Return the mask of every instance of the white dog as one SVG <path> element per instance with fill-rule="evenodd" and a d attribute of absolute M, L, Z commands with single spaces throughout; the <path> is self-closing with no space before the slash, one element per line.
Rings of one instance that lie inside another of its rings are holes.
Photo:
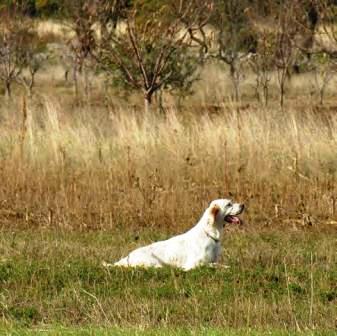
<path fill-rule="evenodd" d="M 241 224 L 241 221 L 237 215 L 241 214 L 244 208 L 244 204 L 234 203 L 226 199 L 213 200 L 197 224 L 191 229 L 185 233 L 171 238 L 167 240 L 156 242 L 144 247 L 141 247 L 133 251 L 127 256 L 114 264 L 115 266 L 136 267 L 134 266 L 147 267 L 161 267 L 167 265 L 181 268 L 185 270 L 189 270 L 201 265 L 212 264 L 217 262 L 220 252 L 220 242 L 225 224 L 230 223 Z M 105 262 L 104 266 L 114 266 Z"/>

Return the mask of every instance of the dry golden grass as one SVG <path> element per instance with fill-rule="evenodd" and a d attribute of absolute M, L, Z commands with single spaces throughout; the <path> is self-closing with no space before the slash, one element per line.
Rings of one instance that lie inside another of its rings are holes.
<path fill-rule="evenodd" d="M 55 36 L 55 37 L 63 40 L 65 39 L 69 39 L 74 37 L 74 33 L 69 24 L 68 24 L 64 22 L 49 20 L 39 20 L 37 23 L 36 31 L 41 38 L 43 38 L 47 35 L 51 35 Z"/>
<path fill-rule="evenodd" d="M 264 110 L 242 109 L 239 115 L 231 109 L 218 107 L 217 113 L 178 113 L 174 108 L 168 109 L 165 116 L 156 114 L 145 116 L 140 112 L 87 106 L 66 108 L 55 98 L 45 98 L 41 101 L 28 104 L 25 118 L 22 103 L 2 107 L 0 154 L 1 166 L 0 176 L 1 182 L 0 193 L 1 205 L 0 216 L 2 225 L 38 226 L 80 229 L 93 228 L 109 229 L 121 225 L 139 227 L 162 227 L 179 230 L 190 226 L 208 202 L 214 198 L 223 197 L 232 197 L 247 204 L 246 220 L 251 225 L 276 227 L 283 225 L 294 227 L 312 224 L 318 228 L 335 227 L 336 221 L 337 116 L 331 112 L 318 113 L 313 109 L 281 112 L 276 109 Z"/>

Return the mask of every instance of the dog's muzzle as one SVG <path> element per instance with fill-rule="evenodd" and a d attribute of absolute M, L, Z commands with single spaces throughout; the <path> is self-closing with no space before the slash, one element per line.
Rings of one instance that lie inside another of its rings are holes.
<path fill-rule="evenodd" d="M 242 224 L 242 220 L 236 215 L 240 215 L 244 210 L 244 204 L 240 204 L 240 206 L 237 212 L 233 215 L 229 215 L 225 216 L 224 220 L 228 223 L 235 224 L 239 225 Z"/>

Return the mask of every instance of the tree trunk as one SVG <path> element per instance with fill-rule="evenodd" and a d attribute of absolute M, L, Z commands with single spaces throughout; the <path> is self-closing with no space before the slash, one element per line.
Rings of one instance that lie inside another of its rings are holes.
<path fill-rule="evenodd" d="M 152 103 L 152 97 L 153 93 L 151 92 L 146 92 L 144 96 L 144 108 L 145 114 L 148 114 L 150 112 L 150 108 Z"/>
<path fill-rule="evenodd" d="M 89 101 L 90 91 L 90 84 L 89 75 L 89 71 L 86 67 L 83 69 L 84 83 L 84 88 L 85 94 L 87 101 Z"/>
<path fill-rule="evenodd" d="M 163 97 L 163 90 L 158 90 L 157 95 L 156 94 L 157 100 L 156 100 L 158 103 L 158 111 L 159 113 L 163 113 L 164 114 Z M 179 99 L 178 97 L 178 101 L 179 103 Z"/>
<path fill-rule="evenodd" d="M 285 87 L 283 79 L 282 82 L 280 84 L 280 106 L 283 111 L 284 104 L 284 101 Z"/>
<path fill-rule="evenodd" d="M 234 91 L 235 95 L 234 94 L 235 102 L 238 103 L 239 103 L 240 98 L 239 89 L 239 85 L 238 81 L 234 78 L 233 83 L 234 87 Z"/>
<path fill-rule="evenodd" d="M 78 74 L 78 70 L 76 66 L 74 66 L 73 73 L 74 87 L 76 100 L 77 99 L 79 98 L 79 91 Z"/>
<path fill-rule="evenodd" d="M 64 76 L 65 82 L 68 82 L 69 69 L 66 69 L 64 73 Z"/>
<path fill-rule="evenodd" d="M 257 101 L 261 103 L 263 100 L 261 92 L 261 80 L 258 75 L 257 75 L 255 79 L 255 83 L 256 83 L 254 87 L 255 95 L 255 96 L 257 100 Z"/>
<path fill-rule="evenodd" d="M 30 96 L 30 99 L 33 95 L 33 90 L 35 83 L 35 73 L 31 73 L 31 77 L 28 83 L 28 88 L 27 93 L 29 98 Z"/>
<path fill-rule="evenodd" d="M 280 69 L 278 73 L 278 78 L 280 93 L 280 106 L 282 111 L 283 111 L 284 105 L 285 87 L 287 75 L 286 71 L 288 71 L 285 69 Z"/>
<path fill-rule="evenodd" d="M 240 98 L 239 85 L 240 78 L 239 77 L 240 75 L 234 60 L 231 64 L 230 62 L 230 74 L 233 86 L 234 92 L 234 101 L 237 103 L 239 103 Z"/>
<path fill-rule="evenodd" d="M 267 108 L 268 104 L 269 96 L 269 91 L 268 84 L 266 83 L 264 83 L 263 88 L 264 104 Z"/>
<path fill-rule="evenodd" d="M 319 91 L 320 99 L 320 105 L 323 106 L 324 100 L 324 96 L 325 86 L 322 86 Z"/>
<path fill-rule="evenodd" d="M 11 97 L 11 83 L 10 81 L 6 81 L 5 84 L 5 95 L 6 99 L 10 99 Z"/>

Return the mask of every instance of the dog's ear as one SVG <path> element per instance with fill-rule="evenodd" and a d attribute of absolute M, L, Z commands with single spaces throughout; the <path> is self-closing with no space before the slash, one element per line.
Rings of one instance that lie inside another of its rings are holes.
<path fill-rule="evenodd" d="M 214 226 L 216 217 L 220 210 L 220 208 L 218 205 L 214 204 L 215 205 L 211 205 L 211 207 L 207 210 L 209 211 L 207 224 L 206 228 L 206 232 L 214 239 L 219 240 L 220 238 L 220 233 L 216 225 L 215 224 Z"/>
<path fill-rule="evenodd" d="M 216 217 L 220 210 L 220 208 L 217 204 L 213 204 L 210 208 L 210 217 L 212 217 L 214 223 Z"/>
<path fill-rule="evenodd" d="M 218 214 L 220 210 L 220 207 L 216 204 L 214 204 L 210 206 L 209 211 L 208 221 L 208 225 L 213 226 L 215 222 L 216 217 Z"/>

